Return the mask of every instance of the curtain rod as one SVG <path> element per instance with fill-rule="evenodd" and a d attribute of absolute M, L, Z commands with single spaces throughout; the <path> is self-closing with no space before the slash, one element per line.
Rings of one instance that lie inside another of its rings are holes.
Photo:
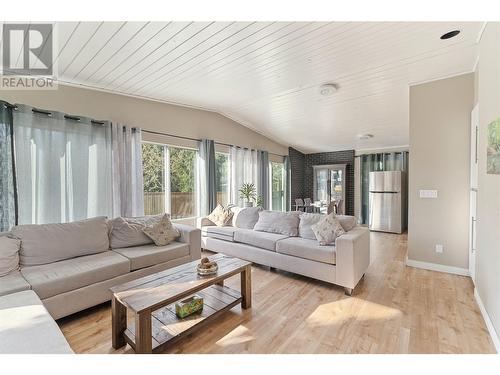
<path fill-rule="evenodd" d="M 201 142 L 201 139 L 194 138 L 190 137 L 176 135 L 168 133 L 153 131 L 141 129 L 142 132 L 159 135 L 167 136 L 181 139 L 190 140 L 192 141 Z M 237 146 L 226 143 L 215 141 L 213 142 L 216 144 L 231 147 L 239 147 L 241 146 Z M 267 151 L 269 152 L 267 153 L 277 156 L 284 157 L 284 155 L 279 154 Z M 244 148 L 249 149 L 246 147 L 241 147 Z"/>

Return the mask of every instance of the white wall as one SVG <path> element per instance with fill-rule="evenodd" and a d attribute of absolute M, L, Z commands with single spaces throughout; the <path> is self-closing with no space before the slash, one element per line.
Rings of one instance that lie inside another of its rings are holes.
<path fill-rule="evenodd" d="M 409 162 L 409 208 L 408 253 L 409 264 L 413 261 L 437 264 L 447 267 L 454 267 L 463 270 L 468 268 L 468 233 L 469 187 L 470 114 L 474 103 L 474 75 L 472 73 L 410 87 L 410 139 Z M 423 199 L 418 196 L 421 189 L 438 190 L 438 199 Z M 444 246 L 444 253 L 436 253 L 435 247 L 436 243 Z"/>
<path fill-rule="evenodd" d="M 498 337 L 500 333 L 500 175 L 486 174 L 487 127 L 490 122 L 500 117 L 500 23 L 488 23 L 481 39 L 480 46 L 480 57 L 478 69 L 478 89 L 479 115 L 479 138 L 478 147 L 479 169 L 477 219 L 476 288 Z"/>
<path fill-rule="evenodd" d="M 30 90 L 22 91 L 0 91 L 0 98 L 13 104 L 18 103 L 30 105 L 36 107 L 104 120 L 116 121 L 147 130 L 162 132 L 199 139 L 204 138 L 213 139 L 220 142 L 246 147 L 264 150 L 282 155 L 288 155 L 288 148 L 234 121 L 214 112 L 207 111 L 136 98 L 99 91 L 69 86 L 60 85 L 57 90 L 37 91 Z M 170 139 L 177 144 L 182 143 L 179 139 Z M 145 135 L 150 140 L 154 137 Z"/>

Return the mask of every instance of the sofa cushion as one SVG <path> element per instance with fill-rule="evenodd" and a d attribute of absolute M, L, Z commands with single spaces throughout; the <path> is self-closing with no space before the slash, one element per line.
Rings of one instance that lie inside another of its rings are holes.
<path fill-rule="evenodd" d="M 259 218 L 259 213 L 262 209 L 259 207 L 247 207 L 243 208 L 239 207 L 231 207 L 231 211 L 233 212 L 232 222 L 232 226 L 237 228 L 246 229 L 253 229 Z"/>
<path fill-rule="evenodd" d="M 259 219 L 255 225 L 253 230 L 272 233 L 276 233 L 288 236 L 298 236 L 299 212 L 290 212 L 268 211 L 260 211 L 259 214 Z"/>
<path fill-rule="evenodd" d="M 324 214 L 308 213 L 300 213 L 299 236 L 307 239 L 316 240 L 316 236 L 311 228 L 312 225 L 316 224 L 326 216 Z M 347 232 L 353 229 L 357 224 L 356 217 L 347 215 L 336 215 L 337 218 L 345 231 Z"/>
<path fill-rule="evenodd" d="M 30 289 L 30 285 L 24 278 L 19 271 L 14 271 L 4 276 L 0 277 L 0 296 L 9 294 L 21 291 Z"/>
<path fill-rule="evenodd" d="M 224 227 L 210 226 L 205 226 L 201 228 L 202 230 L 202 236 L 207 237 L 214 238 L 227 241 L 234 242 L 234 233 L 239 229 L 237 228 L 228 226 Z"/>
<path fill-rule="evenodd" d="M 173 242 L 164 246 L 146 245 L 135 247 L 122 248 L 112 250 L 130 260 L 131 271 L 151 266 L 189 255 L 189 244 L 177 242 Z"/>
<path fill-rule="evenodd" d="M 265 232 L 261 232 L 253 230 L 247 229 L 238 229 L 234 234 L 234 241 L 237 242 L 243 243 L 264 249 L 272 251 L 276 251 L 276 242 L 283 239 L 287 238 L 289 236 L 278 234 Z"/>
<path fill-rule="evenodd" d="M 279 253 L 324 263 L 335 264 L 336 260 L 335 246 L 330 245 L 324 246 L 319 245 L 316 240 L 311 240 L 298 237 L 291 237 L 286 239 L 278 241 L 276 245 L 276 251 Z"/>
<path fill-rule="evenodd" d="M 12 230 L 12 235 L 21 240 L 20 259 L 21 266 L 31 266 L 51 263 L 80 256 L 99 253 L 109 250 L 109 242 L 107 221 L 105 217 L 98 217 L 69 223 L 47 224 L 38 225 L 34 224 L 15 226 Z"/>
<path fill-rule="evenodd" d="M 33 291 L 28 290 L 0 297 L 0 322 L 2 322 L 2 328 L 0 331 L 0 354 L 72 354 L 73 352 L 59 328 L 57 324 L 45 308 L 39 298 Z"/>
<path fill-rule="evenodd" d="M 113 278 L 130 272 L 130 263 L 128 259 L 112 251 L 107 251 L 102 253 L 75 258 L 44 265 L 25 267 L 21 268 L 21 273 L 39 296 L 43 299 Z"/>
<path fill-rule="evenodd" d="M 8 274 L 11 272 L 19 269 L 19 258 L 20 240 L 16 239 L 9 238 L 5 236 L 0 236 L 0 277 Z"/>

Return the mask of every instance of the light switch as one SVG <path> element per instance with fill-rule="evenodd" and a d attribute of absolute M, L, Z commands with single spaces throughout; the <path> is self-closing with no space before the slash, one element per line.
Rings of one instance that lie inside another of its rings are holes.
<path fill-rule="evenodd" d="M 419 194 L 420 198 L 437 198 L 438 196 L 438 191 L 436 190 L 419 190 Z"/>

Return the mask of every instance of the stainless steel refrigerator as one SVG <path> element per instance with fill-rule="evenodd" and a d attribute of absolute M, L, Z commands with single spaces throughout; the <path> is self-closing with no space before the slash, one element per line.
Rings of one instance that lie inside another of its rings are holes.
<path fill-rule="evenodd" d="M 369 177 L 369 226 L 370 230 L 395 233 L 401 233 L 406 229 L 407 221 L 407 193 L 406 174 L 401 171 L 385 171 L 381 172 L 370 172 Z"/>

